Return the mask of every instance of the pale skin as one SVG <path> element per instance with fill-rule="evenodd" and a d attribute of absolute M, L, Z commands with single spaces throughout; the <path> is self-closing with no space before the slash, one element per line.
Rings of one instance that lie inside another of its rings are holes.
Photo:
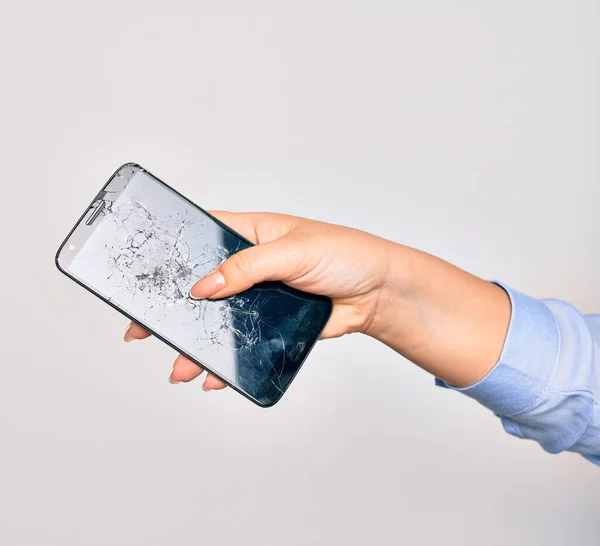
<path fill-rule="evenodd" d="M 278 280 L 303 291 L 329 296 L 334 302 L 333 313 L 321 337 L 325 339 L 361 332 L 381 341 L 425 370 L 452 385 L 459 387 L 472 385 L 486 376 L 499 359 L 509 325 L 511 310 L 510 300 L 503 289 L 468 273 L 434 256 L 355 229 L 285 215 L 269 213 L 238 213 L 211 211 L 213 215 L 257 245 L 234 255 L 193 286 L 190 295 L 194 298 L 222 298 L 242 291 L 260 282 Z M 203 369 L 181 355 L 175 361 L 169 380 L 173 384 L 192 381 L 203 374 Z M 125 341 L 148 338 L 150 334 L 133 322 L 125 333 Z M 213 375 L 207 374 L 202 387 L 206 391 L 223 389 L 226 385 Z"/>

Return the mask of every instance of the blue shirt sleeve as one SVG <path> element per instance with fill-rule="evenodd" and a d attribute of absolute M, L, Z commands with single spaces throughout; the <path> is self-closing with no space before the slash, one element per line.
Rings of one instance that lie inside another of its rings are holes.
<path fill-rule="evenodd" d="M 436 379 L 438 385 L 456 390 L 478 401 L 499 416 L 506 431 L 515 436 L 536 441 L 548 452 L 575 451 L 600 466 L 600 351 L 600 315 L 583 315 L 567 303 L 556 300 L 537 300 L 500 284 L 509 295 L 512 306 L 511 320 L 504 347 L 498 362 L 485 378 L 473 385 L 465 388 L 457 388 Z"/>

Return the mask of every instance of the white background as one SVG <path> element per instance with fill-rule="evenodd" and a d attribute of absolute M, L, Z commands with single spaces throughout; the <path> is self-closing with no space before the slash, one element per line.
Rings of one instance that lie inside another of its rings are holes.
<path fill-rule="evenodd" d="M 599 1 L 335 1 L 7 2 L 0 6 L 0 155 L 2 159 L 2 341 L 0 349 L 0 544 L 9 546 L 152 545 L 182 544 L 277 546 L 314 545 L 596 545 L 600 540 L 600 470 L 574 454 L 548 456 L 537 445 L 506 436 L 495 416 L 460 394 L 435 388 L 431 378 L 370 338 L 355 336 L 320 343 L 283 401 L 270 410 L 261 410 L 233 392 L 203 394 L 198 384 L 171 386 L 167 380 L 174 353 L 155 340 L 126 346 L 121 341 L 126 319 L 55 271 L 54 251 L 99 188 L 121 163 L 135 160 L 206 208 L 280 211 L 355 226 L 441 256 L 484 277 L 498 279 L 532 295 L 562 297 L 587 312 L 600 311 L 598 131 Z"/>

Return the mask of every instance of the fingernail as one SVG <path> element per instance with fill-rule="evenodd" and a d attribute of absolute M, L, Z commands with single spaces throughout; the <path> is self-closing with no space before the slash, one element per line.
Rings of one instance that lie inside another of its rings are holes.
<path fill-rule="evenodd" d="M 202 390 L 206 392 L 210 392 L 212 389 L 208 387 L 206 383 L 205 382 L 202 386 Z"/>
<path fill-rule="evenodd" d="M 131 326 L 128 326 L 124 336 L 124 341 L 128 343 L 135 340 L 135 339 L 132 335 L 131 337 L 130 330 Z"/>
<path fill-rule="evenodd" d="M 215 271 L 210 273 L 202 279 L 190 290 L 190 298 L 197 300 L 204 298 L 207 298 L 213 295 L 219 290 L 225 286 L 225 279 L 223 275 L 220 271 Z"/>
<path fill-rule="evenodd" d="M 169 377 L 169 382 L 172 384 L 177 384 L 181 383 L 181 381 L 174 378 L 172 374 Z"/>

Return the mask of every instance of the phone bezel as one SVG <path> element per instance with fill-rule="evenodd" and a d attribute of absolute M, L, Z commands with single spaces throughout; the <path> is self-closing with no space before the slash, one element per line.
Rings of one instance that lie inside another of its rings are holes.
<path fill-rule="evenodd" d="M 69 240 L 84 220 L 100 194 L 108 187 L 119 172 L 128 167 L 146 173 L 182 199 L 210 218 L 222 228 L 251 246 L 255 246 L 255 244 L 228 226 L 211 214 L 140 165 L 134 162 L 127 162 L 120 166 L 112 175 L 70 231 L 60 246 L 55 257 L 55 265 L 59 271 L 94 295 L 133 322 L 137 323 L 158 339 L 225 383 L 234 390 L 260 407 L 265 408 L 271 407 L 279 401 L 291 385 L 300 369 L 316 344 L 331 316 L 333 308 L 333 303 L 331 299 L 325 296 L 310 294 L 314 298 L 329 303 L 329 311 L 321 326 L 317 329 L 318 333 L 314 339 L 310 339 L 304 354 L 298 361 L 298 365 L 285 389 L 279 393 L 277 397 L 266 403 L 261 402 L 248 393 L 214 371 L 208 365 L 177 347 L 149 326 L 136 319 L 121 308 L 64 269 L 60 264 L 61 253 Z M 265 382 L 269 381 L 268 377 Z"/>

